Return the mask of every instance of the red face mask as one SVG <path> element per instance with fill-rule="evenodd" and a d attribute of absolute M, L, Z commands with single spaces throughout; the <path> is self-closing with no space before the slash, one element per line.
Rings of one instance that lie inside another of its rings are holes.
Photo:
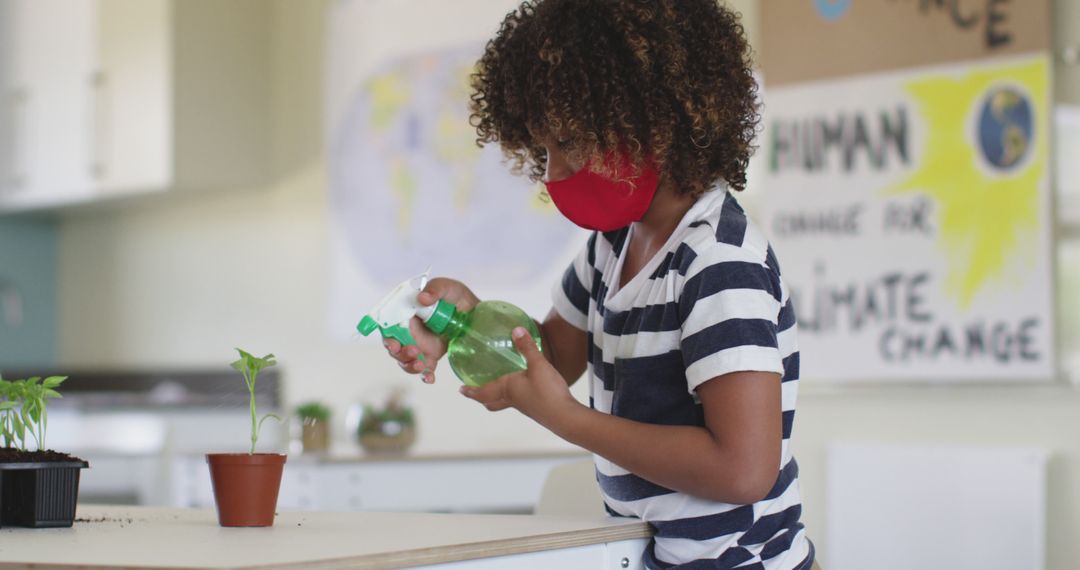
<path fill-rule="evenodd" d="M 549 195 L 560 212 L 573 223 L 586 229 L 607 232 L 622 228 L 642 218 L 651 203 L 658 185 L 658 172 L 651 166 L 642 167 L 636 176 L 617 181 L 591 171 L 588 164 L 566 179 L 545 183 Z M 626 158 L 612 154 L 606 159 L 603 171 L 612 171 L 616 160 L 622 160 L 622 165 L 617 172 L 625 172 L 630 169 Z"/>

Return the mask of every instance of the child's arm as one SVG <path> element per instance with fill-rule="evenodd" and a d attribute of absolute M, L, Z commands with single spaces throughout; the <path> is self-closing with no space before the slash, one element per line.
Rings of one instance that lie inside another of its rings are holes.
<path fill-rule="evenodd" d="M 540 327 L 544 349 L 543 356 L 537 356 L 542 360 L 546 360 L 547 368 L 557 373 L 565 388 L 575 383 L 585 371 L 587 338 L 585 332 L 572 326 L 560 316 L 553 308 Z M 492 392 L 490 396 L 481 401 L 489 411 L 499 411 L 513 406 L 511 402 L 505 398 L 502 392 Z M 463 390 L 463 394 L 472 397 Z M 514 342 L 520 342 L 519 338 Z"/>
<path fill-rule="evenodd" d="M 706 415 L 706 427 L 670 426 L 642 423 L 591 410 L 574 399 L 558 370 L 545 360 L 522 329 L 514 342 L 528 360 L 529 370 L 503 377 L 481 388 L 462 387 L 462 393 L 494 410 L 512 406 L 565 439 L 593 452 L 654 483 L 702 498 L 736 504 L 749 504 L 764 498 L 775 482 L 780 464 L 782 424 L 780 374 L 760 372 L 733 372 L 703 383 L 696 389 Z"/>
<path fill-rule="evenodd" d="M 587 362 L 587 336 L 585 332 L 573 326 L 563 319 L 555 309 L 551 309 L 544 321 L 540 326 L 545 357 L 556 369 L 568 385 L 573 385 L 582 375 L 585 371 Z"/>

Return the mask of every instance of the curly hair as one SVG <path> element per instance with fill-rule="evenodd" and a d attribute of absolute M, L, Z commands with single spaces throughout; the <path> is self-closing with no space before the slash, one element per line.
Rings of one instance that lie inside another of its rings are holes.
<path fill-rule="evenodd" d="M 496 35 L 489 41 L 471 79 L 470 121 L 477 131 L 477 145 L 497 142 L 517 172 L 541 181 L 548 160 L 542 141 L 557 141 L 572 163 L 596 165 L 611 152 L 627 153 L 635 169 L 648 161 L 673 182 L 678 193 L 698 196 L 721 179 L 734 190 L 745 189 L 746 170 L 760 122 L 756 80 L 752 73 L 752 55 L 738 15 L 715 0 L 527 0 L 505 17 Z"/>

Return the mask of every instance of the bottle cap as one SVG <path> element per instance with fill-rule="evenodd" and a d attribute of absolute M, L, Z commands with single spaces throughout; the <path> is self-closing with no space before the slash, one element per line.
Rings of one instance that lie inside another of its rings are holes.
<path fill-rule="evenodd" d="M 446 329 L 456 311 L 456 307 L 451 303 L 440 299 L 434 307 L 429 316 L 422 316 L 428 329 L 437 334 L 443 333 Z"/>

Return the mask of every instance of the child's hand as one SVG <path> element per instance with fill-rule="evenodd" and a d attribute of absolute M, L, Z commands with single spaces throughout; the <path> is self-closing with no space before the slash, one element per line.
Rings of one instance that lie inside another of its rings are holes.
<path fill-rule="evenodd" d="M 557 431 L 554 426 L 570 411 L 581 405 L 571 394 L 567 383 L 560 374 L 541 353 L 532 337 L 522 327 L 513 330 L 513 340 L 518 351 L 526 358 L 527 370 L 509 374 L 480 387 L 463 386 L 460 391 L 463 395 L 482 404 L 490 411 L 498 411 L 512 406 L 550 430 Z"/>
<path fill-rule="evenodd" d="M 392 357 L 398 361 L 400 367 L 407 372 L 421 375 L 424 383 L 433 383 L 435 379 L 434 372 L 436 366 L 447 350 L 447 344 L 445 340 L 430 331 L 417 317 L 410 320 L 409 330 L 418 345 L 402 347 L 400 343 L 393 339 L 384 339 L 384 346 Z M 468 287 L 458 281 L 444 278 L 436 278 L 431 280 L 417 298 L 422 305 L 429 306 L 442 299 L 454 304 L 460 312 L 470 310 L 480 301 Z M 424 354 L 424 360 L 420 360 L 419 355 Z"/>

